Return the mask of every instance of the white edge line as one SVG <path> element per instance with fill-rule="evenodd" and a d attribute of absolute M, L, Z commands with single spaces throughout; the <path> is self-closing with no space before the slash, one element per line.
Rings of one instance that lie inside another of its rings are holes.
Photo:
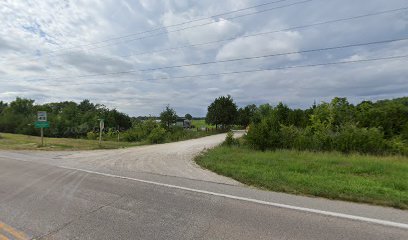
<path fill-rule="evenodd" d="M 226 198 L 238 200 L 260 204 L 265 205 L 282 208 L 306 212 L 335 217 L 360 221 L 378 224 L 386 226 L 390 226 L 404 229 L 408 229 L 408 224 L 401 223 L 383 220 L 352 215 L 334 212 L 302 207 L 300 207 L 284 204 L 277 203 L 242 197 L 231 195 L 190 188 L 174 185 L 151 181 L 128 177 L 110 174 L 93 171 L 89 170 L 67 167 L 63 166 L 59 166 L 59 167 L 71 170 L 75 170 L 98 175 L 129 180 L 161 186 L 183 190 L 193 192 L 212 195 Z"/>

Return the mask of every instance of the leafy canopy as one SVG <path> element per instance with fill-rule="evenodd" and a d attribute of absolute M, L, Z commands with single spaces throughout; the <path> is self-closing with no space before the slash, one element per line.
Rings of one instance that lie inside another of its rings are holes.
<path fill-rule="evenodd" d="M 238 111 L 237 110 L 237 106 L 230 95 L 225 96 L 227 97 L 223 96 L 215 99 L 213 103 L 208 107 L 208 110 L 206 118 L 206 123 L 216 125 L 216 128 L 218 128 L 218 125 L 222 124 L 224 126 L 223 127 L 234 124 L 235 123 Z"/>
<path fill-rule="evenodd" d="M 177 121 L 177 115 L 175 110 L 168 105 L 167 105 L 165 109 L 160 113 L 160 119 L 163 125 L 168 129 L 169 129 L 171 125 Z"/>

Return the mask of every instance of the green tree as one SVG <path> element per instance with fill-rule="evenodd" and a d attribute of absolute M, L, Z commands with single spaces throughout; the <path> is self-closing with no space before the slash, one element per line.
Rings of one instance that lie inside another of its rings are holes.
<path fill-rule="evenodd" d="M 354 122 L 355 118 L 355 107 L 347 101 L 347 98 L 342 98 L 336 97 L 331 101 L 330 105 L 332 109 L 334 118 L 333 120 L 333 124 L 338 127 L 347 123 L 349 123 Z"/>
<path fill-rule="evenodd" d="M 17 97 L 16 100 L 12 101 L 9 105 L 2 110 L 0 117 L 0 131 L 8 132 L 12 133 L 29 134 L 34 134 L 36 129 L 32 126 L 35 119 L 35 115 L 34 100 L 22 98 Z"/>
<path fill-rule="evenodd" d="M 251 122 L 252 122 L 257 110 L 257 108 L 255 104 L 251 104 L 253 105 L 248 105 L 243 108 L 239 108 L 238 110 L 237 124 L 244 127 L 248 126 Z"/>
<path fill-rule="evenodd" d="M 8 104 L 2 101 L 0 101 L 0 115 L 7 106 L 8 108 Z"/>
<path fill-rule="evenodd" d="M 186 120 L 187 119 L 188 120 L 192 120 L 192 115 L 188 113 L 185 115 Z"/>
<path fill-rule="evenodd" d="M 237 111 L 237 106 L 230 95 L 227 96 L 222 96 L 218 98 L 215 99 L 213 103 L 212 102 L 210 106 L 208 106 L 208 111 L 206 117 L 206 121 L 208 124 L 212 124 L 216 126 L 216 129 L 218 129 L 218 125 L 222 124 L 224 128 L 229 125 L 233 125 L 236 121 L 238 110 Z"/>
<path fill-rule="evenodd" d="M 177 118 L 176 111 L 168 105 L 167 105 L 165 109 L 160 113 L 160 119 L 163 125 L 168 129 L 169 129 L 171 125 L 177 121 Z"/>
<path fill-rule="evenodd" d="M 286 105 L 281 102 L 279 102 L 277 106 L 273 109 L 274 114 L 276 115 L 277 120 L 280 124 L 289 125 L 290 125 L 289 120 L 288 122 L 290 111 L 291 113 L 291 109 Z"/>
<path fill-rule="evenodd" d="M 408 121 L 408 98 L 407 97 L 403 98 L 396 99 L 390 100 L 384 100 L 373 103 L 369 102 L 364 102 L 357 105 L 357 112 L 356 116 L 359 127 L 363 127 L 370 128 L 374 127 L 383 129 L 386 138 L 390 139 L 398 135 L 402 132 L 405 125 Z"/>
<path fill-rule="evenodd" d="M 307 126 L 308 122 L 309 115 L 307 114 L 307 110 L 296 109 L 289 111 L 288 120 L 288 125 L 292 125 L 294 126 L 303 128 Z"/>
<path fill-rule="evenodd" d="M 273 108 L 270 104 L 266 103 L 268 104 L 262 104 L 257 108 L 252 120 L 255 123 L 260 123 L 262 119 L 270 115 L 273 110 Z"/>
<path fill-rule="evenodd" d="M 10 103 L 10 108 L 11 108 L 13 113 L 18 114 L 24 115 L 25 116 L 31 115 L 33 112 L 33 108 L 34 100 L 22 98 L 17 97 L 16 100 Z"/>

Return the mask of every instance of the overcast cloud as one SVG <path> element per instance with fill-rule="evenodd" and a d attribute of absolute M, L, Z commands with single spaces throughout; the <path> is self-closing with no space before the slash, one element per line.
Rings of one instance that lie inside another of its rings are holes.
<path fill-rule="evenodd" d="M 252 34 L 266 32 L 404 7 L 408 7 L 407 0 L 315 0 L 311 1 L 289 0 L 248 10 L 201 21 L 137 35 L 133 34 L 273 1 L 262 0 L 206 0 L 202 1 L 184 0 L 53 0 L 31 1 L 7 0 L 0 2 L 0 99 L 9 102 L 18 96 L 35 99 L 37 103 L 72 100 L 78 102 L 84 99 L 126 112 L 131 116 L 157 114 L 169 103 L 181 115 L 189 112 L 194 116 L 204 116 L 208 105 L 218 96 L 230 94 L 239 105 L 267 103 L 277 104 L 280 100 L 292 107 L 308 107 L 315 101 L 327 101 L 336 96 L 348 97 L 351 102 L 408 96 L 408 58 L 348 64 L 224 75 L 178 78 L 173 77 L 280 67 L 366 59 L 402 55 L 408 55 L 408 40 L 389 43 L 319 52 L 303 53 L 258 59 L 151 71 L 135 71 L 169 66 L 256 56 L 408 37 L 408 10 L 312 27 L 295 29 L 254 37 L 243 37 Z M 236 39 L 217 43 L 165 51 L 159 50 L 232 38 Z M 297 3 L 301 3 L 235 19 L 235 16 Z M 104 75 L 100 73 L 126 72 L 130 73 Z M 188 28 L 195 25 L 204 25 L 199 27 Z"/>

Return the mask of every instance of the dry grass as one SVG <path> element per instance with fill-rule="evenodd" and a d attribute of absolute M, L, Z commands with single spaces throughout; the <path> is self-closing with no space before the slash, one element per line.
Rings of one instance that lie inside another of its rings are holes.
<path fill-rule="evenodd" d="M 127 142 L 107 141 L 103 141 L 100 146 L 97 140 L 74 139 L 64 138 L 44 138 L 44 146 L 40 146 L 41 144 L 41 139 L 40 137 L 24 135 L 4 133 L 0 133 L 0 149 L 9 150 L 82 150 L 105 149 L 114 149 L 135 146 L 142 145 L 146 143 L 140 142 L 133 142 L 131 143 Z"/>

